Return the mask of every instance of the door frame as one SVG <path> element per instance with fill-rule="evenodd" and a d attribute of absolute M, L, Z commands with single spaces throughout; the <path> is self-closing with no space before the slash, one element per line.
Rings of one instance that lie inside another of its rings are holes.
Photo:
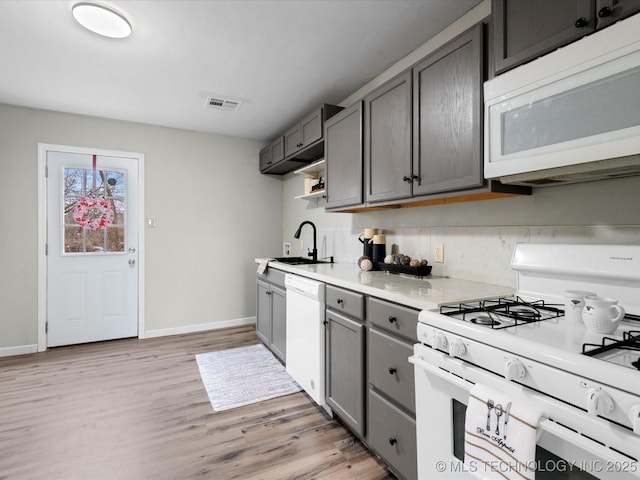
<path fill-rule="evenodd" d="M 47 313 L 47 217 L 47 195 L 46 168 L 47 151 L 57 151 L 81 154 L 122 157 L 131 159 L 137 163 L 138 171 L 138 268 L 138 338 L 145 338 L 145 233 L 144 174 L 145 156 L 141 153 L 120 151 L 43 143 L 38 143 L 38 163 L 37 167 L 38 181 L 38 296 L 37 305 L 38 319 L 37 328 L 37 352 L 45 351 L 47 347 L 47 335 L 46 331 Z"/>

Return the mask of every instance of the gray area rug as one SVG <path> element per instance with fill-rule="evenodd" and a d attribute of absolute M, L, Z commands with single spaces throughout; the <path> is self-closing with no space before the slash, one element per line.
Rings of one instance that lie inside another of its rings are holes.
<path fill-rule="evenodd" d="M 301 391 L 302 389 L 287 372 L 285 368 L 263 344 L 248 346 L 196 355 L 196 359 L 204 385 L 214 410 L 218 412 Z"/>

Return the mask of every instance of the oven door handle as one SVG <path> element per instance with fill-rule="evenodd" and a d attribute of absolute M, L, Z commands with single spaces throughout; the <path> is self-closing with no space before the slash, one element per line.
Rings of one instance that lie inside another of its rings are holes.
<path fill-rule="evenodd" d="M 421 357 L 417 355 L 413 355 L 407 360 L 411 363 L 420 367 L 428 372 L 433 374 L 462 389 L 469 393 L 474 384 L 452 374 L 445 370 L 435 366 L 427 362 Z"/>
<path fill-rule="evenodd" d="M 609 448 L 546 418 L 541 418 L 538 424 L 538 439 L 543 432 L 546 432 L 580 448 L 585 451 L 589 452 L 603 461 L 622 466 L 635 464 L 629 457 L 619 453 Z M 410 356 L 408 361 L 413 364 L 463 390 L 469 392 L 475 384 L 465 380 L 443 369 L 431 364 L 426 361 L 419 355 Z M 635 478 L 640 474 L 640 467 L 636 470 L 629 470 Z"/>

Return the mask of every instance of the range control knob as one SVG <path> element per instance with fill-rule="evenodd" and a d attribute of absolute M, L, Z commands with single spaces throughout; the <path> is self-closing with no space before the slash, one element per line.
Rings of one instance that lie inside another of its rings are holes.
<path fill-rule="evenodd" d="M 433 336 L 432 337 L 432 347 L 435 349 L 441 350 L 445 350 L 447 345 L 447 340 L 444 334 L 440 332 L 434 332 Z"/>
<path fill-rule="evenodd" d="M 587 391 L 587 412 L 591 415 L 596 416 L 609 413 L 612 411 L 614 406 L 613 401 L 607 393 L 598 388 L 592 388 Z"/>
<path fill-rule="evenodd" d="M 519 360 L 515 359 L 510 359 L 506 362 L 504 370 L 505 379 L 509 381 L 519 380 L 525 377 L 526 371 L 524 366 Z"/>
<path fill-rule="evenodd" d="M 640 435 L 640 405 L 633 405 L 629 411 L 629 417 L 631 421 L 633 431 L 636 435 Z"/>
<path fill-rule="evenodd" d="M 459 357 L 465 354 L 466 350 L 466 349 L 465 345 L 461 339 L 455 339 L 453 340 L 452 340 L 449 346 L 449 354 L 450 356 Z"/>

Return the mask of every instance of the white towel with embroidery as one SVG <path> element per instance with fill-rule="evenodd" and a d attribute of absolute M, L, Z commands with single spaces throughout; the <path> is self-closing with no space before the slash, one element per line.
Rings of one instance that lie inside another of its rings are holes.
<path fill-rule="evenodd" d="M 487 479 L 534 480 L 536 466 L 535 455 L 537 436 L 537 425 L 542 413 L 521 398 L 515 398 L 484 385 L 476 384 L 471 390 L 466 413 L 465 428 L 465 452 L 464 463 L 468 471 L 478 478 Z"/>

